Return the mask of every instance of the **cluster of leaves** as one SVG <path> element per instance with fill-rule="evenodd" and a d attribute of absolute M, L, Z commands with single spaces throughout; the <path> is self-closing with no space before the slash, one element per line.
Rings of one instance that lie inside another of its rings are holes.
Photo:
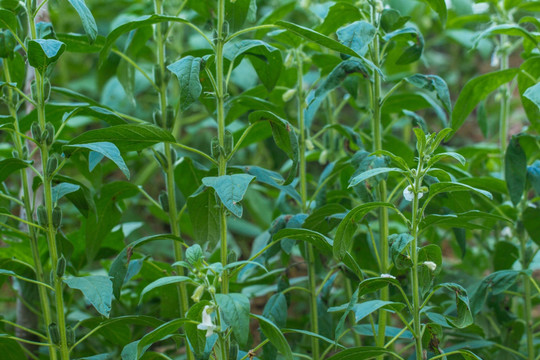
<path fill-rule="evenodd" d="M 151 0 L 132 2 L 0 0 L 0 139 L 0 279 L 2 287 L 0 353 L 8 359 L 277 359 L 460 359 L 537 359 L 539 286 L 533 272 L 540 262 L 540 137 L 540 5 L 537 1 L 409 0 L 323 1 L 253 0 Z M 38 22 L 44 11 L 51 22 Z"/>

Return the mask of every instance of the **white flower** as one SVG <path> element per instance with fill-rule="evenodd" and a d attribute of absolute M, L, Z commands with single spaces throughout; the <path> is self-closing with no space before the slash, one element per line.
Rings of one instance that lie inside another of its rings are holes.
<path fill-rule="evenodd" d="M 507 237 L 512 237 L 512 233 L 511 229 L 507 226 L 508 227 L 503 228 L 501 232 L 501 235 Z"/>
<path fill-rule="evenodd" d="M 208 305 L 204 307 L 202 314 L 202 321 L 201 323 L 197 325 L 197 329 L 202 330 L 206 330 L 206 337 L 210 337 L 213 333 L 213 331 L 218 327 L 212 323 L 211 312 L 209 314 L 208 310 L 212 308 Z"/>
<path fill-rule="evenodd" d="M 385 278 L 396 279 L 396 277 L 389 274 L 381 274 L 380 276 L 381 278 Z"/>
<path fill-rule="evenodd" d="M 436 263 L 435 263 L 431 261 L 426 261 L 422 264 L 429 268 L 430 269 L 428 270 L 435 271 L 437 267 Z"/>
<path fill-rule="evenodd" d="M 414 193 L 412 187 L 410 185 L 406 187 L 403 192 L 403 197 L 404 195 L 405 200 L 409 201 L 413 201 L 414 197 Z M 423 196 L 423 192 L 419 192 L 418 195 L 418 199 L 422 198 Z"/>

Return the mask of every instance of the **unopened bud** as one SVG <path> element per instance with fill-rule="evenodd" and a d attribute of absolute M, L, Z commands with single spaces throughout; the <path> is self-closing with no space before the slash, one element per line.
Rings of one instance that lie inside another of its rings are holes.
<path fill-rule="evenodd" d="M 195 290 L 191 298 L 195 303 L 199 302 L 201 298 L 204 293 L 205 287 L 204 285 L 199 285 Z"/>

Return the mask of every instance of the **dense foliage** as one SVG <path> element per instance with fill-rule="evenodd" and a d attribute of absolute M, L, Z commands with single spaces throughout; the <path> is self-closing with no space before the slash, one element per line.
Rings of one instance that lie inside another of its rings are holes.
<path fill-rule="evenodd" d="M 540 267 L 540 39 L 540 2 L 523 0 L 338 0 L 334 1 L 248 0 L 0 0 L 0 286 L 0 359 L 190 359 L 496 359 L 540 360 L 540 287 L 533 271 Z"/>

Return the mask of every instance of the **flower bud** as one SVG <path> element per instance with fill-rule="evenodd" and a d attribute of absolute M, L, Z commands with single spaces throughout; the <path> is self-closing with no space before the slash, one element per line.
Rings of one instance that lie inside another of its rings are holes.
<path fill-rule="evenodd" d="M 162 114 L 160 110 L 156 109 L 153 113 L 153 120 L 154 124 L 162 128 L 163 124 Z"/>
<path fill-rule="evenodd" d="M 195 290 L 191 298 L 195 303 L 199 302 L 201 298 L 204 293 L 205 287 L 204 285 L 199 285 Z"/>
<path fill-rule="evenodd" d="M 293 88 L 286 91 L 282 96 L 282 100 L 285 102 L 287 102 L 292 99 L 295 95 L 297 91 L 297 88 Z"/>
<path fill-rule="evenodd" d="M 153 68 L 154 82 L 159 89 L 163 83 L 163 77 L 160 65 L 159 64 L 155 64 Z"/>
<path fill-rule="evenodd" d="M 70 326 L 68 325 L 66 328 L 66 338 L 67 344 L 68 346 L 72 346 L 76 342 L 76 338 L 74 329 Z"/>
<path fill-rule="evenodd" d="M 437 266 L 437 264 L 431 261 L 426 261 L 422 263 L 424 264 L 422 265 L 425 265 L 429 270 L 433 272 L 434 271 L 436 270 Z"/>

